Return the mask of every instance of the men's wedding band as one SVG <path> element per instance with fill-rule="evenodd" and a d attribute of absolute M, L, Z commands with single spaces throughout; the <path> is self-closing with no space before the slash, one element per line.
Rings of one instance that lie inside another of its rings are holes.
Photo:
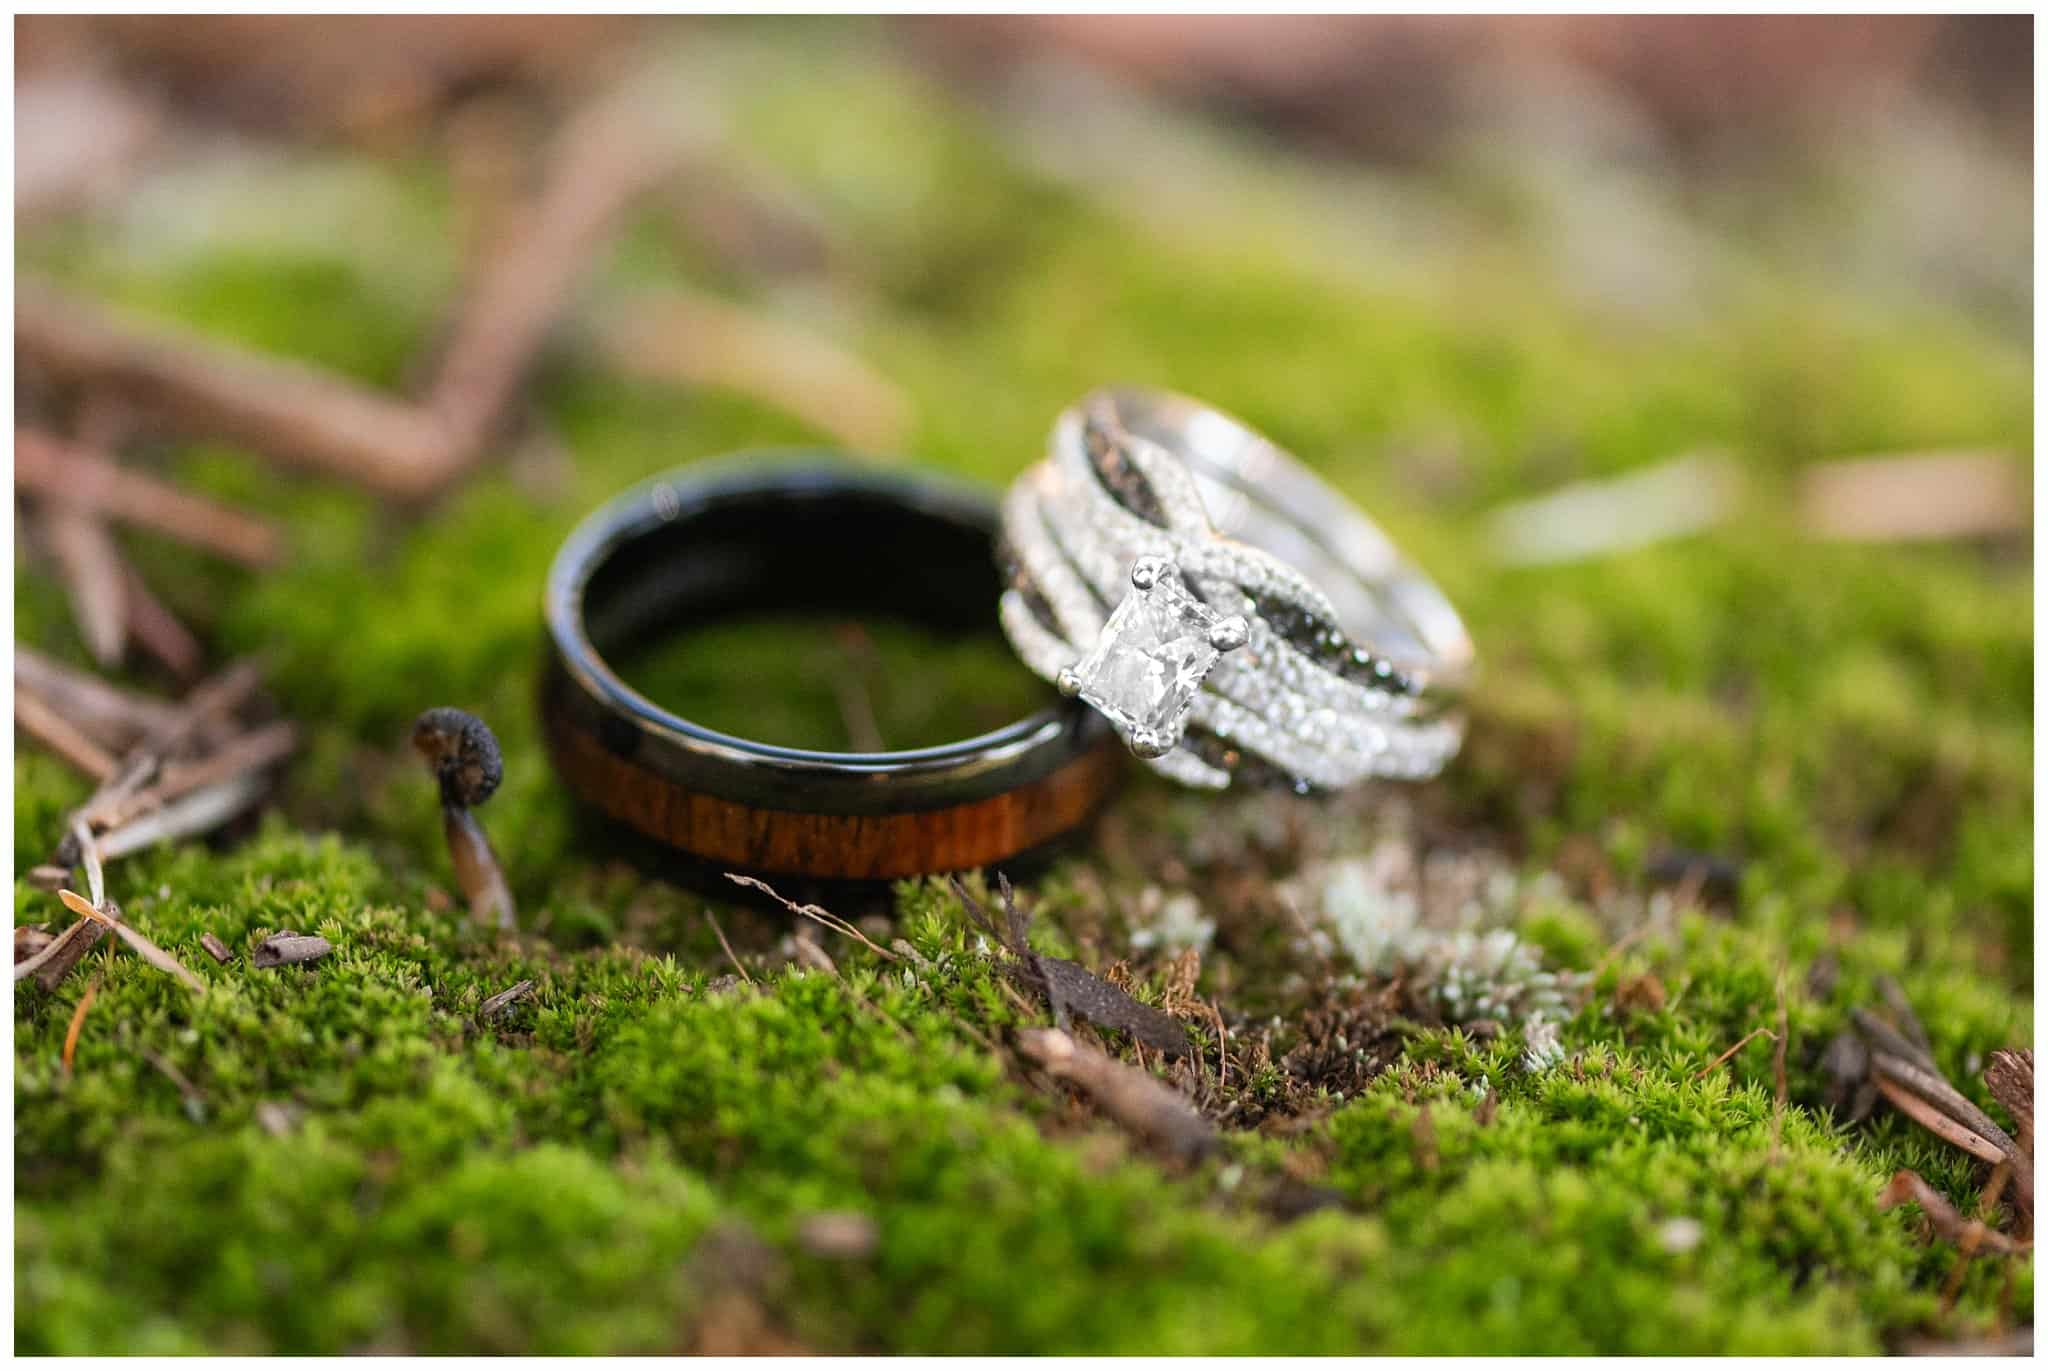
<path fill-rule="evenodd" d="M 916 750 L 854 754 L 780 746 L 719 732 L 679 716 L 628 685 L 615 663 L 674 630 L 736 613 L 783 610 L 897 617 L 952 636 L 986 631 L 998 586 L 993 549 L 997 505 L 979 490 L 936 477 L 866 468 L 817 454 L 755 453 L 680 468 L 626 492 L 583 521 L 559 551 L 546 586 L 545 616 L 553 653 L 543 682 L 542 715 L 552 760 L 571 790 L 600 812 L 698 866 L 833 880 L 871 881 L 985 866 L 1042 848 L 1090 818 L 1112 790 L 1122 758 L 1109 728 L 1090 711 L 1067 699 L 985 735 Z"/>

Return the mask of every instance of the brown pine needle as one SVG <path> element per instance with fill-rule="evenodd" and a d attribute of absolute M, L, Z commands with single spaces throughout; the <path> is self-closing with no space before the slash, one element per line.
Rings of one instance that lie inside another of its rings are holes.
<path fill-rule="evenodd" d="M 1776 1039 L 1776 1035 L 1766 1026 L 1759 1025 L 1714 1060 L 1695 1074 L 1695 1079 L 1705 1076 L 1728 1061 L 1759 1035 Z"/>
<path fill-rule="evenodd" d="M 1942 1139 L 1980 1159 L 1995 1164 L 2005 1159 L 2005 1152 L 1996 1144 L 1966 1127 L 1881 1072 L 1874 1072 L 1871 1080 L 1893 1107 L 1913 1121 Z"/>
<path fill-rule="evenodd" d="M 102 667 L 113 667 L 122 660 L 128 638 L 126 587 L 119 550 L 107 528 L 95 518 L 70 507 L 51 507 L 40 512 L 45 544 L 57 564 L 66 585 L 78 630 L 92 657 Z"/>
<path fill-rule="evenodd" d="M 92 980 L 78 1002 L 70 1021 L 62 1049 L 61 1062 L 63 1073 L 68 1077 L 72 1073 L 75 1051 L 84 1020 L 96 998 L 100 983 L 104 975 L 104 967 Z"/>
<path fill-rule="evenodd" d="M 96 907 L 81 896 L 67 889 L 57 891 L 60 901 L 82 917 L 92 919 L 104 924 L 152 966 L 174 976 L 193 991 L 203 993 L 207 985 L 162 948 L 103 907 Z"/>
<path fill-rule="evenodd" d="M 17 679 L 13 707 L 15 725 L 42 746 L 96 781 L 104 782 L 119 768 L 116 760 L 37 695 L 29 691 Z"/>
<path fill-rule="evenodd" d="M 1981 1195 L 1976 1216 L 1965 1229 L 1958 1244 L 1958 1257 L 1944 1288 L 1940 1315 L 1945 1319 L 1952 1311 L 1968 1266 L 1989 1230 L 1985 1221 L 1994 1211 L 1997 1202 L 2012 1174 L 2012 1162 L 2008 1159 L 1996 1165 Z"/>

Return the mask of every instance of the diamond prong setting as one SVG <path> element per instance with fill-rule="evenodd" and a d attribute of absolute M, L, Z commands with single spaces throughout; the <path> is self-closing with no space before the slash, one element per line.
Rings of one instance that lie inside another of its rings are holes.
<path fill-rule="evenodd" d="M 1062 693 L 1074 693 L 1108 717 L 1134 754 L 1149 759 L 1163 756 L 1180 742 L 1199 689 L 1224 649 L 1219 643 L 1241 646 L 1249 630 L 1243 616 L 1221 616 L 1193 594 L 1170 558 L 1142 555 L 1130 566 L 1131 589 L 1105 623 L 1092 650 L 1058 675 L 1057 684 Z"/>
<path fill-rule="evenodd" d="M 1169 559 L 1159 556 L 1149 555 L 1137 558 L 1132 565 L 1129 577 L 1132 586 L 1138 591 L 1149 591 L 1154 587 L 1161 575 L 1171 572 L 1177 575 L 1177 569 Z"/>

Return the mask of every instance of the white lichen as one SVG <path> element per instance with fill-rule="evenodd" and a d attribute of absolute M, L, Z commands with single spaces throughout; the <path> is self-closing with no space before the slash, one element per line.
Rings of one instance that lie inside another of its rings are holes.
<path fill-rule="evenodd" d="M 1134 950 L 1145 951 L 1157 948 L 1173 955 L 1191 948 L 1199 952 L 1207 950 L 1213 940 L 1216 928 L 1215 922 L 1203 915 L 1200 904 L 1192 894 L 1184 892 L 1167 895 L 1156 886 L 1147 886 L 1139 895 L 1131 940 Z"/>
<path fill-rule="evenodd" d="M 1362 974 L 1386 978 L 1400 976 L 1435 1000 L 1446 1021 L 1455 1025 L 1490 1020 L 1530 1030 L 1530 1061 L 1548 1064 L 1563 1051 L 1556 1044 L 1555 1024 L 1572 1017 L 1572 999 L 1581 978 L 1544 969 L 1540 951 L 1507 927 L 1529 903 L 1552 894 L 1538 882 L 1519 882 L 1506 864 L 1461 856 L 1431 860 L 1427 881 L 1420 879 L 1407 844 L 1388 839 L 1367 853 L 1317 863 L 1283 889 L 1313 931 L 1325 930 L 1332 943 Z M 1446 909 L 1425 912 L 1424 886 L 1447 894 Z M 1540 1050 L 1534 1036 L 1537 1025 L 1549 1025 Z"/>

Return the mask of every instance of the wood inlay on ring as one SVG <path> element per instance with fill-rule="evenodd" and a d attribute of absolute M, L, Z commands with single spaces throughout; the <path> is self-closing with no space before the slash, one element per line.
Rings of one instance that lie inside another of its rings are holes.
<path fill-rule="evenodd" d="M 987 866 L 1044 844 L 1086 821 L 1107 797 L 1122 767 L 1122 750 L 1113 735 L 1043 777 L 994 796 L 928 811 L 871 815 L 812 814 L 756 807 L 686 789 L 622 758 L 557 711 L 547 709 L 546 734 L 554 764 L 573 790 L 605 813 L 646 836 L 707 861 L 750 872 L 856 880 L 880 880 Z"/>

